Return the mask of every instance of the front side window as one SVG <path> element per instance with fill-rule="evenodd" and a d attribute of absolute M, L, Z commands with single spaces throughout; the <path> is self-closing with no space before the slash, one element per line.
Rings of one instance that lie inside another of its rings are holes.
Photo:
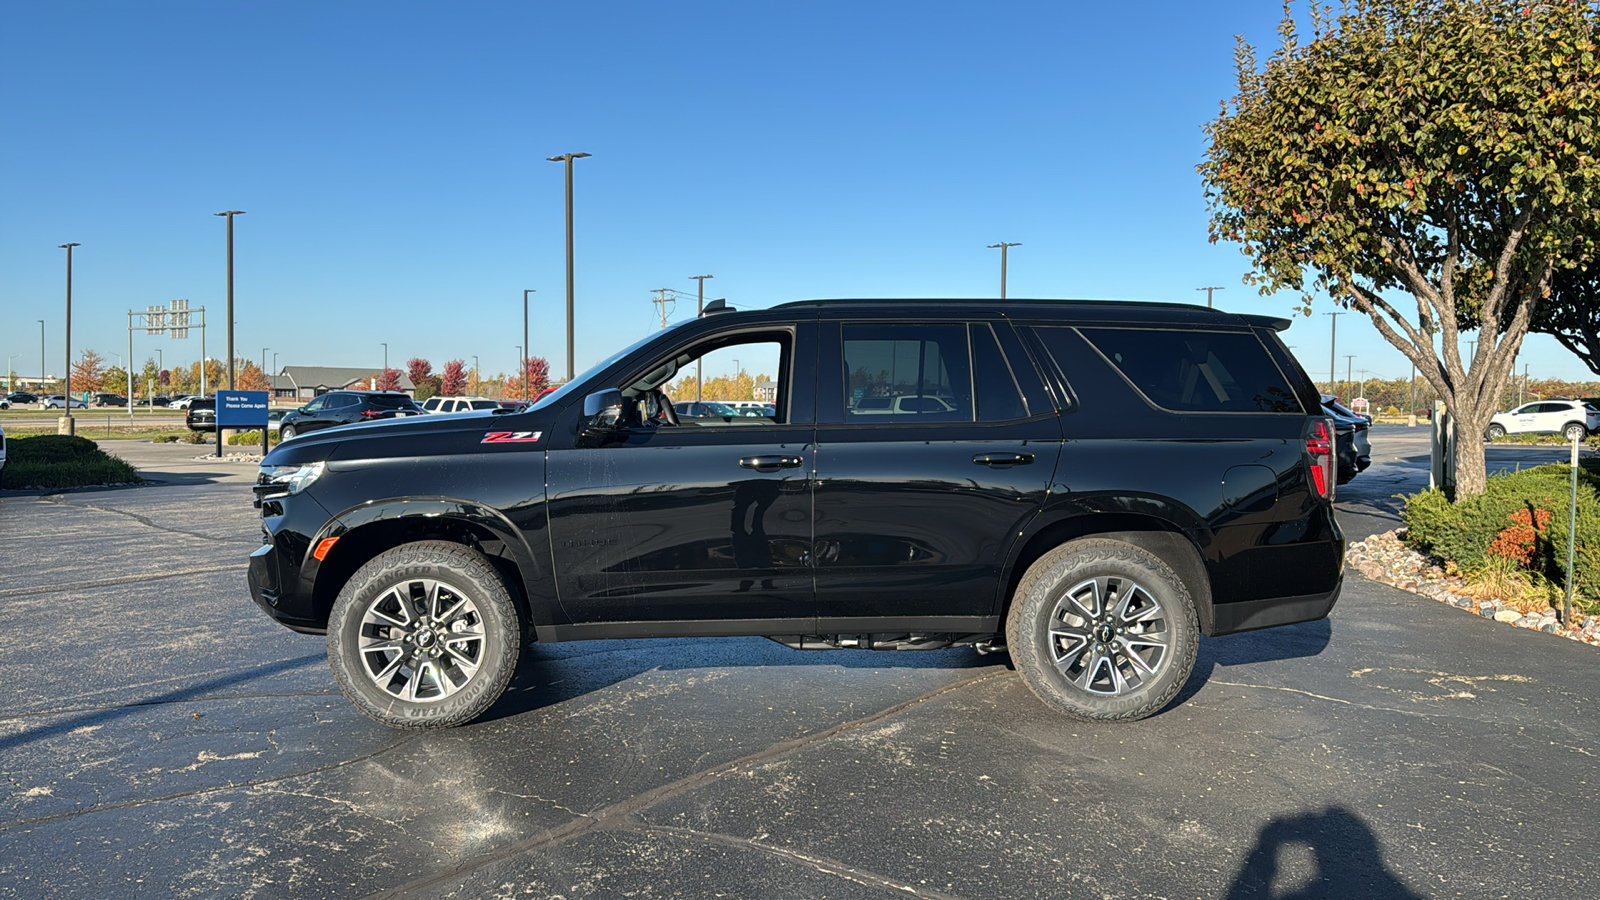
<path fill-rule="evenodd" d="M 928 422 L 973 421 L 971 363 L 965 324 L 848 324 L 843 326 L 846 422 L 858 423 L 901 424 Z"/>
<path fill-rule="evenodd" d="M 788 330 L 741 333 L 720 336 L 685 349 L 661 361 L 631 383 L 622 386 L 624 397 L 637 401 L 643 424 L 663 422 L 668 405 L 681 415 L 679 425 L 691 427 L 729 427 L 742 425 L 781 424 L 788 423 L 787 380 L 793 336 Z M 770 413 L 757 417 L 740 416 L 729 404 L 757 399 L 776 403 Z"/>

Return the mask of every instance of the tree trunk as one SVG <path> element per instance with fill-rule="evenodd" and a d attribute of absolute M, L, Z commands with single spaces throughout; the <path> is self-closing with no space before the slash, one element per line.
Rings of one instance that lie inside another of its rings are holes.
<path fill-rule="evenodd" d="M 1483 441 L 1489 421 L 1496 411 L 1495 405 L 1488 400 L 1478 399 L 1451 408 L 1455 429 L 1454 452 L 1454 487 L 1456 500 L 1470 496 L 1483 494 L 1487 486 L 1486 458 Z"/>

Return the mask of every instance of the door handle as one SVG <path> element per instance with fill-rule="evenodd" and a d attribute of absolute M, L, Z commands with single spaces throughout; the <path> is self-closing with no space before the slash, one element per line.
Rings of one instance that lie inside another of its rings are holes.
<path fill-rule="evenodd" d="M 1014 465 L 1023 465 L 1031 463 L 1035 457 L 1031 454 L 1019 453 L 995 453 L 991 454 L 979 454 L 974 456 L 972 461 L 976 464 L 985 465 L 993 467 L 1006 467 Z"/>
<path fill-rule="evenodd" d="M 798 467 L 802 465 L 804 461 L 801 457 L 785 456 L 753 456 L 741 458 L 739 462 L 740 467 L 761 471 L 772 471 L 780 469 Z"/>

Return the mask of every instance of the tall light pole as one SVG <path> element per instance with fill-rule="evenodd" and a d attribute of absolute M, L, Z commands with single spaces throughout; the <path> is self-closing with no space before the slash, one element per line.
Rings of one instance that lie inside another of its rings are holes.
<path fill-rule="evenodd" d="M 1348 386 L 1352 378 L 1352 371 L 1354 355 L 1347 355 L 1347 376 L 1345 386 L 1346 393 L 1350 392 Z"/>
<path fill-rule="evenodd" d="M 379 384 L 384 384 L 387 382 L 388 364 L 388 350 L 386 342 L 380 342 L 383 349 L 383 368 L 380 377 Z"/>
<path fill-rule="evenodd" d="M 479 372 L 479 359 L 478 355 L 473 355 L 474 363 L 472 381 L 472 390 L 475 395 L 479 389 L 479 383 L 480 379 Z"/>
<path fill-rule="evenodd" d="M 1329 393 L 1333 393 L 1334 384 L 1336 379 L 1336 328 L 1337 316 L 1344 314 L 1343 311 L 1324 313 L 1331 317 L 1330 364 Z"/>
<path fill-rule="evenodd" d="M 566 230 L 567 319 L 566 366 L 566 381 L 570 382 L 575 379 L 574 302 L 573 180 L 573 163 L 575 159 L 588 157 L 592 155 L 585 152 L 578 152 L 549 157 L 549 161 L 565 162 Z"/>
<path fill-rule="evenodd" d="M 213 214 L 227 219 L 227 316 L 228 390 L 235 390 L 234 312 L 234 216 L 245 213 L 238 210 L 230 210 Z"/>
<path fill-rule="evenodd" d="M 263 347 L 261 353 L 261 371 L 264 378 L 267 377 L 266 364 L 266 354 L 270 348 Z M 270 379 L 268 382 L 270 393 L 271 384 Z"/>
<path fill-rule="evenodd" d="M 47 367 L 45 360 L 46 353 L 45 324 L 45 320 L 41 319 L 37 320 L 41 330 L 41 373 L 40 386 L 38 389 L 42 393 L 44 392 L 43 385 L 45 380 Z"/>
<path fill-rule="evenodd" d="M 1213 292 L 1216 290 L 1225 290 L 1224 286 L 1208 286 L 1196 288 L 1197 291 L 1205 291 L 1207 294 L 1207 304 L 1208 308 L 1213 308 Z"/>
<path fill-rule="evenodd" d="M 690 280 L 696 280 L 698 284 L 697 313 L 697 318 L 704 313 L 704 281 L 715 276 L 709 275 L 690 276 Z M 703 400 L 703 372 L 701 359 L 696 359 L 697 402 Z"/>
<path fill-rule="evenodd" d="M 58 246 L 67 251 L 66 262 L 66 292 L 64 337 L 65 347 L 65 363 L 63 377 L 63 385 L 64 405 L 62 418 L 71 420 L 70 359 L 72 291 L 72 248 L 82 245 L 78 243 L 67 243 Z M 70 423 L 66 433 L 72 433 Z"/>
<path fill-rule="evenodd" d="M 530 346 L 528 339 L 528 314 L 529 294 L 536 292 L 536 289 L 524 289 L 524 346 L 525 350 Z M 525 352 L 522 358 L 522 375 L 524 383 L 524 400 L 529 400 L 528 379 L 527 375 L 528 367 L 527 353 Z"/>
<path fill-rule="evenodd" d="M 1001 248 L 1001 255 L 1002 259 L 1001 268 L 1001 282 L 1000 299 L 1006 299 L 1007 291 L 1007 252 L 1010 247 L 1017 246 L 1021 246 L 1021 244 L 1016 242 L 1001 242 L 994 245 L 987 245 L 989 249 Z"/>

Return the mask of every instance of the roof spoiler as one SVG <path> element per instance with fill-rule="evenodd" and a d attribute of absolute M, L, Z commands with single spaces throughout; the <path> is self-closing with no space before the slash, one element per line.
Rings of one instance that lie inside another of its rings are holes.
<path fill-rule="evenodd" d="M 725 298 L 715 299 L 707 303 L 701 312 L 700 317 L 704 317 L 712 315 L 736 311 L 733 307 L 729 306 Z"/>
<path fill-rule="evenodd" d="M 1292 323 L 1290 319 L 1278 317 L 1254 314 L 1240 314 L 1243 319 L 1254 327 L 1262 327 L 1269 328 L 1275 332 L 1281 333 L 1288 329 Z"/>

